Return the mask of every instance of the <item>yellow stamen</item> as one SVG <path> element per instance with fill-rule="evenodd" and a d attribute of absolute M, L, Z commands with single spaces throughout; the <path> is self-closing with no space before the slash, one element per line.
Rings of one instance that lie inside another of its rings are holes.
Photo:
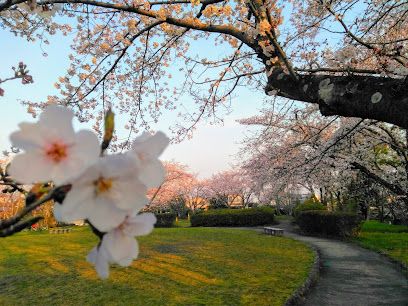
<path fill-rule="evenodd" d="M 67 158 L 67 145 L 61 143 L 55 142 L 54 142 L 46 149 L 46 153 L 45 151 L 47 157 L 56 163 L 58 163 L 62 161 Z"/>
<path fill-rule="evenodd" d="M 102 193 L 109 191 L 112 187 L 113 183 L 113 180 L 102 177 L 99 178 L 99 179 L 94 182 L 95 187 L 96 191 L 97 194 Z"/>

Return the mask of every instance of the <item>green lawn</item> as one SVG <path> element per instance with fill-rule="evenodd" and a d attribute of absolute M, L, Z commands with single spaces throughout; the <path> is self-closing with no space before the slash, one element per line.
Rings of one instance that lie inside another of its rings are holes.
<path fill-rule="evenodd" d="M 367 221 L 363 223 L 362 227 L 362 231 L 365 232 L 373 232 L 392 233 L 399 233 L 404 232 L 408 233 L 408 226 L 400 225 L 394 225 L 378 222 L 380 221 L 370 220 L 372 221 Z"/>
<path fill-rule="evenodd" d="M 275 215 L 275 220 L 278 221 L 292 221 L 295 219 L 292 216 L 288 215 Z"/>
<path fill-rule="evenodd" d="M 174 226 L 179 227 L 190 227 L 191 225 L 190 221 L 187 219 L 178 219 L 174 224 Z"/>
<path fill-rule="evenodd" d="M 253 231 L 226 229 L 184 228 L 157 229 L 150 235 L 139 239 L 141 252 L 140 258 L 127 268 L 111 268 L 111 277 L 105 281 L 99 280 L 91 266 L 84 259 L 87 253 L 97 241 L 87 228 L 78 228 L 67 234 L 30 233 L 26 232 L 8 238 L 0 239 L 0 305 L 249 305 L 282 305 L 295 289 L 303 283 L 313 262 L 313 252 L 302 243 L 287 238 L 267 236 Z"/>
<path fill-rule="evenodd" d="M 377 221 L 366 221 L 363 225 L 360 233 L 358 237 L 354 239 L 354 240 L 364 247 L 383 253 L 407 265 L 408 265 L 408 226 L 392 225 L 381 223 Z"/>

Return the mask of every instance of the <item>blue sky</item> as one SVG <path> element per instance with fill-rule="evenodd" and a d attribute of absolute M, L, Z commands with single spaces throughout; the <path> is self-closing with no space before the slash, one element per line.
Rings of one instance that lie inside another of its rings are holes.
<path fill-rule="evenodd" d="M 37 43 L 28 43 L 23 39 L 15 36 L 9 32 L 1 31 L 0 42 L 0 55 L 2 59 L 0 63 L 0 79 L 12 75 L 11 67 L 21 61 L 26 63 L 34 79 L 34 84 L 23 86 L 18 80 L 5 83 L 1 85 L 5 92 L 5 96 L 0 98 L 0 114 L 1 118 L 0 139 L 0 151 L 9 148 L 8 135 L 17 128 L 17 124 L 22 121 L 30 121 L 34 120 L 27 114 L 26 109 L 18 101 L 19 99 L 37 101 L 45 99 L 47 95 L 51 95 L 57 92 L 53 85 L 58 77 L 64 74 L 68 65 L 69 44 L 71 38 L 58 35 L 51 37 L 49 45 L 41 45 Z M 236 123 L 235 120 L 257 114 L 262 105 L 264 96 L 263 92 L 255 93 L 241 88 L 238 96 L 233 102 L 233 111 L 225 117 L 224 127 L 219 125 L 214 126 L 204 122 L 199 125 L 192 140 L 186 140 L 179 144 L 172 144 L 161 158 L 167 160 L 175 160 L 187 164 L 193 172 L 198 173 L 200 177 L 207 177 L 218 171 L 228 169 L 230 164 L 236 162 L 235 155 L 238 151 L 240 142 L 246 133 L 247 128 Z M 156 130 L 169 131 L 167 122 L 176 120 L 176 114 L 165 114 L 166 120 L 162 120 L 156 125 L 152 127 Z M 45 51 L 49 56 L 43 57 Z"/>

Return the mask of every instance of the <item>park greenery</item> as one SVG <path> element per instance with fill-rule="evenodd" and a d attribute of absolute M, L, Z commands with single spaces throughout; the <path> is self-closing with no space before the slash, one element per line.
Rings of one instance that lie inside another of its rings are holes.
<path fill-rule="evenodd" d="M 336 212 L 321 210 L 307 210 L 299 213 L 296 217 L 296 222 L 299 226 L 301 231 L 308 234 L 343 237 L 349 237 L 354 235 L 358 232 L 361 221 L 361 218 L 357 215 L 353 213 L 341 212 Z"/>
<path fill-rule="evenodd" d="M 206 227 L 217 226 L 224 226 L 237 227 L 242 226 L 246 227 L 251 226 L 270 225 L 275 223 L 274 218 L 275 211 L 271 208 L 263 207 L 261 208 L 237 209 L 215 209 L 196 213 L 192 215 L 190 219 L 192 226 L 202 226 Z"/>
<path fill-rule="evenodd" d="M 362 246 L 384 254 L 405 265 L 406 269 L 408 266 L 408 226 L 400 225 L 394 225 L 382 223 L 374 220 L 365 222 L 362 226 L 361 231 L 358 236 L 353 239 L 356 242 Z"/>
<path fill-rule="evenodd" d="M 88 264 L 83 259 L 89 249 L 97 240 L 89 228 L 85 226 L 63 235 L 50 234 L 46 231 L 34 232 L 24 232 L 14 236 L 0 240 L 0 283 L 0 305 L 26 305 L 28 300 L 33 304 L 59 305 L 63 304 L 100 305 L 109 305 L 113 301 L 118 304 L 155 305 L 282 305 L 299 286 L 305 281 L 314 258 L 313 252 L 302 243 L 287 238 L 277 237 L 273 239 L 253 231 L 225 229 L 183 228 L 155 229 L 151 235 L 139 239 L 141 251 L 139 259 L 127 268 L 112 266 L 109 280 L 102 281 Z"/>
<path fill-rule="evenodd" d="M 138 304 L 282 305 L 305 280 L 314 259 L 312 250 L 300 242 L 286 238 L 262 236 L 256 231 L 199 227 L 244 227 L 270 225 L 291 215 L 304 234 L 345 238 L 407 264 L 408 180 L 408 9 L 404 1 L 305 0 L 182 0 L 178 1 L 118 0 L 0 0 L 0 28 L 43 49 L 53 35 L 66 36 L 71 42 L 67 68 L 55 82 L 56 92 L 39 101 L 27 100 L 19 101 L 36 122 L 22 122 L 9 138 L 12 148 L 4 150 L 0 166 L 1 207 L 0 214 L 0 304 L 20 304 L 30 296 L 30 303 L 102 304 L 118 298 Z M 257 115 L 240 119 L 239 123 L 253 131 L 243 139 L 237 161 L 231 168 L 204 179 L 177 161 L 160 161 L 159 157 L 170 141 L 180 141 L 193 136 L 200 122 L 223 123 L 224 117 L 234 106 L 234 98 L 241 90 L 265 92 L 265 103 Z M 42 71 L 30 71 L 23 58 L 11 71 L 0 71 L 0 99 L 7 98 L 9 84 L 18 80 L 27 88 L 35 86 L 35 75 Z M 161 132 L 152 132 L 165 113 L 177 114 L 178 121 L 172 128 L 172 140 Z M 63 235 L 52 235 L 48 228 L 68 226 L 74 230 Z M 93 127 L 93 131 L 73 129 L 73 117 Z M 86 225 L 80 228 L 73 225 L 82 220 Z M 110 271 L 114 277 L 103 282 L 96 277 L 107 279 Z"/>

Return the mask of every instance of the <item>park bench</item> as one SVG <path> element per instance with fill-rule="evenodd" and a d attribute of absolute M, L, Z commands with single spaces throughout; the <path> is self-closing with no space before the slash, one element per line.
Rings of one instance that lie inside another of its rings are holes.
<path fill-rule="evenodd" d="M 49 229 L 49 233 L 54 234 L 62 234 L 71 232 L 72 229 L 70 228 L 51 228 L 53 229 Z"/>
<path fill-rule="evenodd" d="M 264 233 L 266 234 L 278 236 L 282 236 L 284 231 L 283 229 L 271 227 L 264 227 Z"/>

